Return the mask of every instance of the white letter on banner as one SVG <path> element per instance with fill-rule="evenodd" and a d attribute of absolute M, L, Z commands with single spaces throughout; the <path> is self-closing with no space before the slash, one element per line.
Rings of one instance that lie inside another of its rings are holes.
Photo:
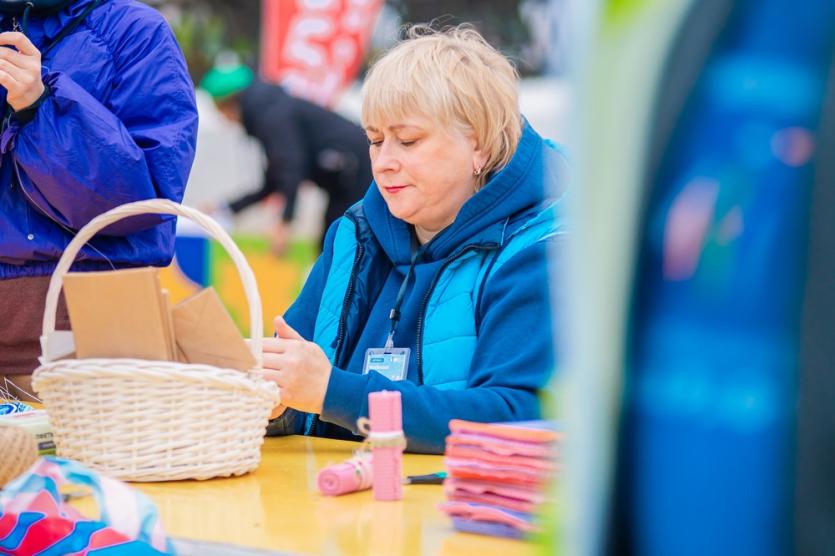
<path fill-rule="evenodd" d="M 309 42 L 310 38 L 326 39 L 334 33 L 335 29 L 332 21 L 325 17 L 300 17 L 291 23 L 290 30 L 285 47 L 284 56 L 288 61 L 296 62 L 309 67 L 321 67 L 327 63 L 327 53 L 323 47 Z"/>
<path fill-rule="evenodd" d="M 358 53 L 358 49 L 354 40 L 349 37 L 339 37 L 332 43 L 331 52 L 333 62 L 336 69 L 343 74 L 348 67 L 355 62 Z"/>
<path fill-rule="evenodd" d="M 301 9 L 312 10 L 330 10 L 336 8 L 339 0 L 301 0 L 300 5 Z"/>

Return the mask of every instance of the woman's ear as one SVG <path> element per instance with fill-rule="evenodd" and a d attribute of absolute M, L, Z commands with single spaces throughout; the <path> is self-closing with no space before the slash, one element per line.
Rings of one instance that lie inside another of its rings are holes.
<path fill-rule="evenodd" d="M 473 171 L 474 175 L 480 175 L 484 169 L 487 162 L 487 156 L 481 150 L 477 150 L 473 152 Z"/>
<path fill-rule="evenodd" d="M 477 138 L 474 133 L 469 133 L 468 138 L 473 150 L 472 154 L 473 164 L 473 171 L 475 175 L 479 175 L 487 162 L 488 157 L 481 147 Z"/>

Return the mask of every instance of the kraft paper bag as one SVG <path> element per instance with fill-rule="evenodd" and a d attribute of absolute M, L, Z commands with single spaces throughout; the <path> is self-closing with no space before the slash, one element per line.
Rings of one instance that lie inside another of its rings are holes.
<path fill-rule="evenodd" d="M 164 311 L 164 300 L 161 296 L 158 268 L 140 268 L 105 272 L 69 273 L 64 277 L 64 290 L 73 333 L 77 358 L 134 358 L 150 360 L 171 360 L 173 341 L 169 340 Z"/>
<path fill-rule="evenodd" d="M 166 343 L 168 350 L 168 360 L 173 361 L 178 361 L 178 351 L 176 345 L 174 328 L 173 323 L 173 309 L 171 305 L 169 291 L 162 288 L 160 296 L 161 308 L 165 329 Z"/>
<path fill-rule="evenodd" d="M 223 305 L 213 288 L 207 288 L 175 306 L 173 310 L 173 318 L 176 342 L 179 349 L 189 363 L 199 363 L 245 371 L 255 367 L 256 362 L 231 317 Z"/>

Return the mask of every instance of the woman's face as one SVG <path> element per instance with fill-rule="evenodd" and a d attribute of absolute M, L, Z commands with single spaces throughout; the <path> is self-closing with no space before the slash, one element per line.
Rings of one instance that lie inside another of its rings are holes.
<path fill-rule="evenodd" d="M 478 149 L 475 139 L 456 130 L 440 127 L 428 118 L 414 117 L 400 121 L 378 122 L 365 127 L 370 143 L 370 155 L 374 177 L 380 191 L 393 215 L 427 232 L 436 233 L 451 224 L 462 206 L 474 193 L 475 179 L 473 171 L 482 167 L 485 158 Z"/>

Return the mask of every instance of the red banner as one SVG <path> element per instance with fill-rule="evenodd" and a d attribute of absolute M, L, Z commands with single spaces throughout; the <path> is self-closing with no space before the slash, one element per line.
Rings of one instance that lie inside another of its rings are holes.
<path fill-rule="evenodd" d="M 265 80 L 282 84 L 290 93 L 325 106 L 332 106 L 346 86 L 356 77 L 382 4 L 382 0 L 262 0 L 262 31 L 261 74 Z"/>

